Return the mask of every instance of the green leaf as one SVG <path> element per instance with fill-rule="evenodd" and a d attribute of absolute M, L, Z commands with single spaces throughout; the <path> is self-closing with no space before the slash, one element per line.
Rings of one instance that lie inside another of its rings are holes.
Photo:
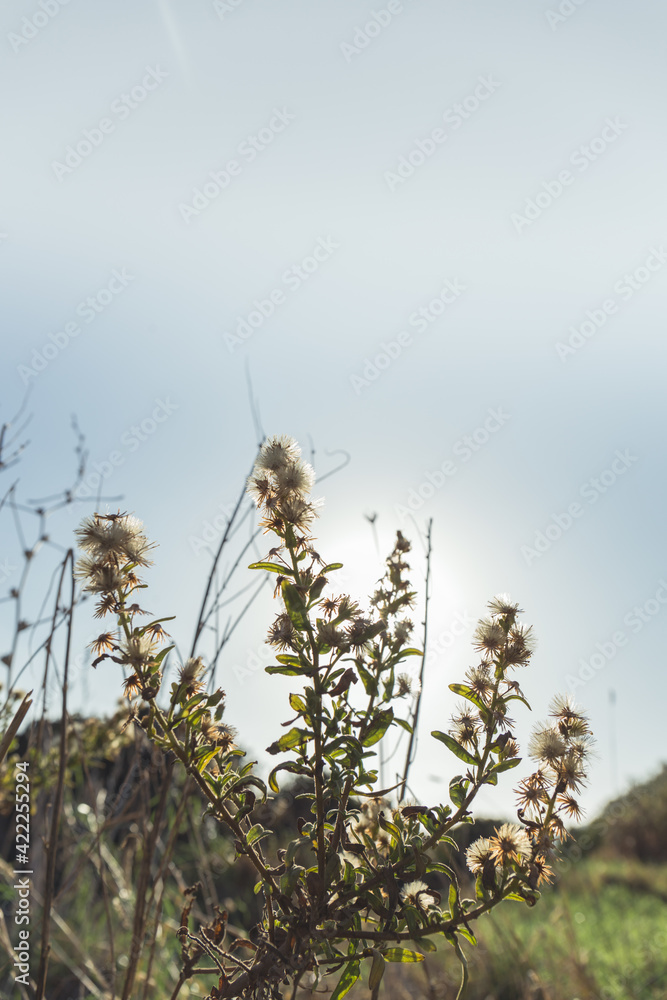
<path fill-rule="evenodd" d="M 515 757 L 507 759 L 496 764 L 491 768 L 491 773 L 496 774 L 513 768 L 521 763 L 522 758 Z"/>
<path fill-rule="evenodd" d="M 263 780 L 253 775 L 248 775 L 239 778 L 229 785 L 225 791 L 225 795 L 229 796 L 233 793 L 238 794 L 241 789 L 248 787 L 256 787 L 261 793 L 262 797 L 262 801 L 266 801 L 266 787 Z"/>
<path fill-rule="evenodd" d="M 321 571 L 322 575 L 332 571 L 340 569 L 343 567 L 343 563 L 332 563 L 326 565 Z"/>
<path fill-rule="evenodd" d="M 381 828 L 390 833 L 399 843 L 401 840 L 401 830 L 393 823 L 385 818 L 381 811 L 378 817 L 378 822 Z"/>
<path fill-rule="evenodd" d="M 531 706 L 523 696 L 516 694 L 512 694 L 505 697 L 506 701 L 514 700 L 518 700 L 522 702 L 530 711 L 532 711 Z"/>
<path fill-rule="evenodd" d="M 449 906 L 451 913 L 454 918 L 458 915 L 459 907 L 458 894 L 457 889 L 454 883 L 451 883 L 449 889 L 449 897 L 448 895 Z"/>
<path fill-rule="evenodd" d="M 296 668 L 292 666 L 284 666 L 281 665 L 277 666 L 267 666 L 264 671 L 270 674 L 279 674 L 289 676 L 296 676 L 301 674 L 304 672 L 302 667 Z"/>
<path fill-rule="evenodd" d="M 341 977 L 336 987 L 331 995 L 330 1000 L 340 1000 L 349 992 L 360 977 L 360 963 L 358 960 L 349 963 L 345 968 Z"/>
<path fill-rule="evenodd" d="M 376 743 L 382 738 L 389 727 L 394 717 L 392 708 L 385 711 L 381 711 L 376 714 L 366 735 L 361 742 L 364 747 L 370 746 Z"/>
<path fill-rule="evenodd" d="M 202 747 L 197 753 L 196 758 L 196 765 L 199 772 L 203 773 L 207 765 L 218 752 L 219 747 Z"/>
<path fill-rule="evenodd" d="M 295 627 L 300 628 L 305 628 L 307 621 L 303 599 L 296 586 L 285 579 L 281 586 L 282 597 L 287 611 Z"/>
<path fill-rule="evenodd" d="M 176 647 L 173 644 L 162 649 L 152 660 L 153 664 L 159 665 L 170 651 Z"/>
<path fill-rule="evenodd" d="M 273 755 L 282 751 L 293 749 L 306 741 L 308 733 L 300 729 L 293 727 L 278 740 L 274 742 L 271 746 L 267 748 L 267 752 Z"/>
<path fill-rule="evenodd" d="M 449 735 L 438 731 L 432 731 L 431 735 L 438 740 L 443 743 L 460 759 L 466 763 L 475 766 L 478 762 L 477 758 L 473 756 L 461 746 Z"/>
<path fill-rule="evenodd" d="M 279 793 L 280 789 L 275 777 L 278 772 L 282 770 L 296 774 L 303 774 L 308 772 L 304 770 L 303 765 L 297 761 L 287 761 L 281 763 L 274 768 L 271 772 L 268 779 L 269 786 L 275 793 Z"/>
<path fill-rule="evenodd" d="M 309 590 L 309 606 L 315 603 L 319 598 L 328 581 L 325 576 L 319 575 L 312 584 Z"/>
<path fill-rule="evenodd" d="M 458 807 L 462 805 L 465 799 L 468 785 L 469 783 L 460 775 L 453 778 L 449 784 L 449 790 L 451 801 Z"/>
<path fill-rule="evenodd" d="M 263 570 L 282 575 L 288 574 L 293 575 L 293 571 L 287 567 L 269 562 L 265 561 L 261 561 L 249 565 L 247 568 L 257 570 Z"/>
<path fill-rule="evenodd" d="M 373 695 L 377 693 L 377 681 L 369 671 L 360 664 L 357 664 L 357 670 L 361 678 L 367 695 Z"/>
<path fill-rule="evenodd" d="M 472 703 L 478 708 L 483 711 L 488 711 L 488 708 L 469 686 L 459 683 L 449 684 L 449 689 L 456 694 L 458 694 Z"/>
<path fill-rule="evenodd" d="M 306 713 L 306 705 L 303 699 L 299 695 L 295 694 L 289 694 L 289 700 L 290 706 L 296 711 L 302 713 Z"/>
<path fill-rule="evenodd" d="M 195 695 L 183 706 L 182 713 L 184 714 L 192 710 L 196 705 L 205 700 L 207 696 L 204 694 L 200 693 Z"/>
<path fill-rule="evenodd" d="M 423 938 L 419 940 L 418 945 L 419 948 L 426 952 L 433 952 L 437 951 L 437 946 L 435 942 L 428 938 Z"/>
<path fill-rule="evenodd" d="M 397 724 L 410 734 L 412 734 L 413 730 L 412 726 L 410 724 L 407 720 L 396 718 L 395 720 Z"/>
<path fill-rule="evenodd" d="M 303 662 L 297 657 L 293 655 L 289 654 L 278 654 L 275 658 L 279 663 L 284 664 L 290 665 L 298 667 L 303 668 L 304 666 Z"/>
<path fill-rule="evenodd" d="M 411 647 L 399 650 L 398 658 L 402 658 L 406 656 L 414 655 L 422 657 L 424 651 Z"/>
<path fill-rule="evenodd" d="M 251 827 L 246 836 L 246 843 L 249 845 L 256 843 L 264 837 L 270 836 L 271 832 L 262 827 L 261 824 L 256 824 Z"/>
<path fill-rule="evenodd" d="M 385 960 L 389 962 L 411 963 L 424 961 L 424 956 L 416 952 L 401 948 L 396 947 L 389 949 L 383 953 Z"/>
<path fill-rule="evenodd" d="M 474 946 L 477 946 L 477 940 L 473 932 L 467 927 L 465 925 L 458 927 L 459 934 L 467 940 Z"/>
<path fill-rule="evenodd" d="M 347 753 L 353 757 L 355 761 L 361 759 L 362 753 L 362 745 L 356 737 L 350 735 L 346 735 L 337 738 L 322 748 L 322 754 L 328 757 L 336 758 Z"/>
<path fill-rule="evenodd" d="M 373 961 L 369 975 L 368 988 L 371 990 L 375 990 L 379 985 L 383 977 L 385 969 L 385 961 L 381 952 L 374 950 L 373 953 Z"/>

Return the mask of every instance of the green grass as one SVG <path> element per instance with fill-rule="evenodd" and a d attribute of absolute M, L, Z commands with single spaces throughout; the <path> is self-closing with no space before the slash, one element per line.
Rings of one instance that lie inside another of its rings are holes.
<path fill-rule="evenodd" d="M 470 969 L 469 1000 L 667 1000 L 667 866 L 646 866 L 630 861 L 589 859 L 577 865 L 554 887 L 546 890 L 534 909 L 518 903 L 506 903 L 476 925 L 479 948 L 466 947 Z M 388 983 L 385 996 L 455 998 L 458 976 L 456 959 L 439 942 L 437 962 L 433 956 L 427 961 L 434 990 L 429 994 L 423 974 L 410 972 L 409 982 L 396 983 L 394 993 Z"/>

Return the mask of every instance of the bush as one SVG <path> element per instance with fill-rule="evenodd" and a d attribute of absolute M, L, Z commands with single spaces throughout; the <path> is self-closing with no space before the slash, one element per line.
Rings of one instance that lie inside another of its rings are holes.
<path fill-rule="evenodd" d="M 391 804 L 390 789 L 378 790 L 377 746 L 394 727 L 413 728 L 400 709 L 416 684 L 404 661 L 424 654 L 409 643 L 413 627 L 406 615 L 416 596 L 407 579 L 409 543 L 399 531 L 384 574 L 365 612 L 347 595 L 333 596 L 329 581 L 341 564 L 322 559 L 310 533 L 319 505 L 310 495 L 315 475 L 292 439 L 273 438 L 264 443 L 247 489 L 261 511 L 261 526 L 275 537 L 265 559 L 250 568 L 272 574 L 281 608 L 267 634 L 277 659 L 266 672 L 294 677 L 288 728 L 266 749 L 279 760 L 265 783 L 252 769 L 224 717 L 225 694 L 221 689 L 206 693 L 207 667 L 199 656 L 185 660 L 168 692 L 162 692 L 163 669 L 169 652 L 163 617 L 141 625 L 143 611 L 136 598 L 143 585 L 138 575 L 154 551 L 140 522 L 126 514 L 97 514 L 84 520 L 77 534 L 83 553 L 75 571 L 85 590 L 98 598 L 96 617 L 114 616 L 119 628 L 103 632 L 92 644 L 97 663 L 108 658 L 123 666 L 131 720 L 165 756 L 168 774 L 178 769 L 206 803 L 206 813 L 225 828 L 259 899 L 259 920 L 246 931 L 230 925 L 228 913 L 217 908 L 212 919 L 191 928 L 195 886 L 188 889 L 180 918 L 181 970 L 172 995 L 198 974 L 215 981 L 210 998 L 276 998 L 336 976 L 332 1000 L 342 998 L 360 977 L 364 962 L 372 995 L 377 996 L 387 962 L 420 962 L 440 934 L 452 945 L 463 967 L 462 992 L 468 977 L 462 941 L 476 944 L 472 923 L 508 898 L 533 906 L 552 874 L 549 862 L 565 834 L 564 818 L 580 814 L 575 795 L 582 785 L 591 738 L 587 719 L 566 699 L 554 699 L 550 721 L 534 730 L 529 749 L 538 767 L 518 788 L 521 825 L 505 823 L 469 846 L 465 857 L 475 878 L 473 898 L 464 898 L 454 869 L 436 857 L 439 844 L 457 848 L 450 834 L 473 819 L 471 808 L 478 790 L 521 762 L 508 712 L 513 701 L 527 705 L 514 671 L 529 663 L 534 645 L 532 630 L 521 623 L 519 607 L 504 594 L 493 599 L 473 638 L 480 661 L 452 691 L 464 699 L 446 730 L 431 733 L 464 765 L 449 787 L 450 803 L 431 806 Z M 273 828 L 257 820 L 257 808 L 279 793 L 282 773 L 298 777 L 309 812 L 298 820 L 298 836 L 276 849 Z M 146 947 L 145 923 L 135 917 L 122 996 L 130 997 Z M 151 872 L 143 866 L 136 911 L 143 907 Z M 446 901 L 432 883 L 445 877 Z"/>

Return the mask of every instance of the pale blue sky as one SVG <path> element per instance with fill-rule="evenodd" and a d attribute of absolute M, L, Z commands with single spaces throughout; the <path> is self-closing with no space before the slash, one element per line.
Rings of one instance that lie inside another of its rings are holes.
<path fill-rule="evenodd" d="M 447 687 L 472 661 L 467 633 L 448 644 L 451 623 L 479 617 L 492 594 L 509 590 L 538 630 L 541 645 L 523 683 L 537 720 L 555 691 L 571 689 L 592 715 L 600 747 L 586 803 L 595 809 L 614 791 L 608 692 L 617 691 L 618 790 L 667 760 L 664 737 L 664 637 L 667 589 L 663 438 L 667 259 L 664 9 L 651 1 L 565 4 L 535 2 L 405 0 L 401 3 L 305 2 L 76 2 L 7 0 L 0 17 L 3 140 L 0 227 L 4 301 L 2 418 L 7 419 L 31 384 L 32 442 L 20 472 L 25 497 L 53 492 L 67 482 L 70 413 L 76 412 L 95 464 L 120 455 L 103 488 L 140 516 L 161 547 L 151 578 L 150 610 L 180 615 L 175 633 L 186 645 L 208 564 L 190 542 L 235 497 L 257 445 L 244 382 L 249 369 L 266 431 L 314 441 L 322 474 L 346 451 L 351 462 L 322 486 L 321 548 L 346 564 L 346 585 L 360 598 L 382 571 L 365 513 L 375 512 L 383 554 L 398 526 L 415 540 L 415 577 L 423 572 L 420 543 L 403 509 L 422 492 L 416 523 L 434 518 L 434 573 L 430 630 L 441 651 L 428 671 L 413 789 L 420 798 L 435 798 L 455 768 L 428 731 L 445 728 L 453 706 Z M 272 741 L 290 685 L 244 669 L 274 610 L 268 596 L 238 632 L 223 671 L 231 721 L 258 751 Z M 121 680 L 112 669 L 76 676 L 73 699 L 90 710 L 112 705 Z M 580 670 L 620 630 L 626 641 L 596 669 Z M 164 420 L 141 443 L 132 430 L 159 407 Z M 509 779 L 483 804 L 511 810 Z M 578 502 L 578 513 L 560 536 L 553 519 Z M 13 553 L 11 527 L 3 521 L 3 552 Z M 82 608 L 81 641 L 95 631 Z M 543 553 L 533 552 L 538 531 L 548 534 Z"/>

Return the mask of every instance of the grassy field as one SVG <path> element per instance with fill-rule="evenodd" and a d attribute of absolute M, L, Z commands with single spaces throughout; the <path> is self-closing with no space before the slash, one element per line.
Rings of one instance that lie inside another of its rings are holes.
<path fill-rule="evenodd" d="M 648 865 L 620 858 L 589 858 L 573 866 L 557 885 L 546 891 L 536 907 L 530 909 L 519 903 L 507 904 L 477 924 L 479 947 L 467 947 L 470 971 L 469 1000 L 665 1000 L 667 996 L 667 865 Z M 393 971 L 386 988 L 387 997 L 448 1000 L 455 997 L 460 975 L 452 950 L 439 943 L 437 955 L 428 956 L 423 968 Z M 366 989 L 358 989 L 359 1000 L 370 995 Z"/>
<path fill-rule="evenodd" d="M 127 736 L 114 742 L 106 737 L 115 725 L 83 719 L 72 740 L 54 903 L 53 950 L 49 976 L 48 1000 L 106 1000 L 119 991 L 126 967 L 140 885 L 145 884 L 147 919 L 143 933 L 144 948 L 132 997 L 142 1000 L 171 996 L 181 967 L 178 931 L 186 887 L 201 882 L 191 916 L 195 926 L 210 919 L 215 905 L 229 912 L 230 930 L 245 935 L 259 917 L 257 898 L 251 890 L 256 876 L 243 859 L 236 859 L 233 843 L 204 812 L 196 798 L 184 801 L 182 779 L 166 786 L 163 758 Z M 465 946 L 471 972 L 467 1000 L 667 1000 L 667 770 L 614 803 L 578 837 L 554 885 L 546 888 L 535 907 L 509 901 L 475 924 L 479 947 Z M 416 965 L 388 965 L 380 995 L 390 1000 L 455 1000 L 461 973 L 452 948 L 439 936 L 436 950 Z M 14 896 L 11 865 L 0 860 L 0 902 L 6 923 L 0 922 L 0 996 L 20 997 L 14 986 L 6 934 Z M 256 816 L 272 825 L 278 838 L 274 848 L 287 845 L 307 807 L 288 789 Z M 37 808 L 33 835 L 35 867 L 43 870 L 42 836 L 52 765 L 47 754 L 33 774 Z M 178 997 L 203 997 L 214 979 L 185 983 Z M 0 841 L 10 845 L 14 831 L 10 813 L 0 816 Z M 472 837 L 489 834 L 484 824 L 461 827 L 463 850 Z M 149 849 L 151 833 L 165 788 L 169 788 L 153 850 Z M 369 998 L 367 970 L 348 996 L 362 1000 Z M 446 857 L 466 878 L 461 850 Z M 301 1000 L 329 995 L 300 991 Z M 39 871 L 34 885 L 43 884 Z"/>

